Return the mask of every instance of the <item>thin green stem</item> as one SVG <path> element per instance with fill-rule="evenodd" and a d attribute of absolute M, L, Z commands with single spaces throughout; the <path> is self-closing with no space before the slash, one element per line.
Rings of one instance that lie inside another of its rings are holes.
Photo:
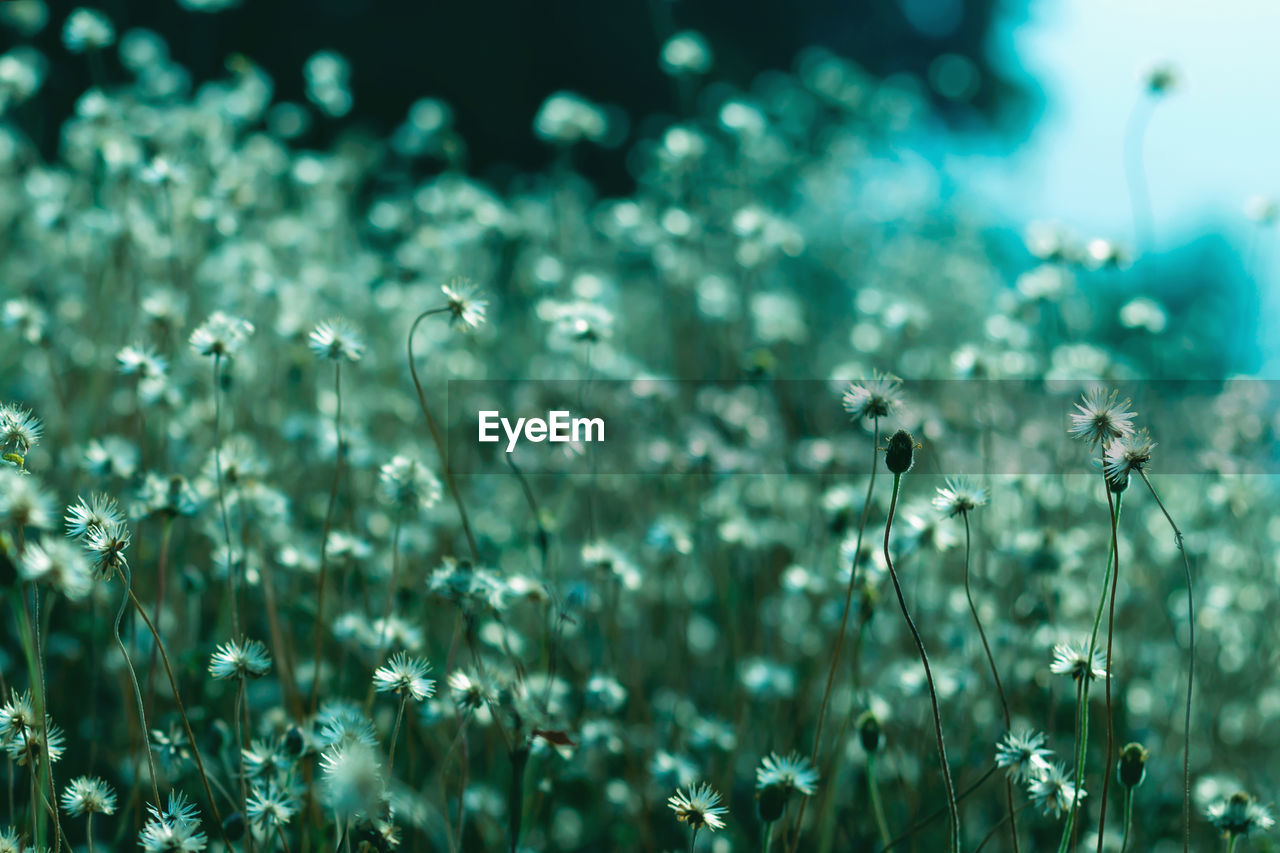
<path fill-rule="evenodd" d="M 869 794 L 874 818 L 882 845 L 886 850 L 892 842 L 880 795 L 877 767 L 876 752 L 870 752 L 867 759 L 867 770 Z"/>
<path fill-rule="evenodd" d="M 226 503 L 221 461 L 221 361 L 222 357 L 221 353 L 215 353 L 213 365 L 213 387 L 215 404 L 214 435 L 214 458 L 218 501 L 225 540 L 232 633 L 233 639 L 239 640 L 239 624 L 236 581 L 237 563 L 234 556 L 229 518 Z"/>
<path fill-rule="evenodd" d="M 142 695 L 132 661 L 119 632 L 124 613 L 133 594 L 131 588 L 131 576 L 126 564 L 121 563 L 121 578 L 124 584 L 124 594 L 114 622 L 114 637 L 125 661 L 135 695 L 139 717 L 139 724 L 142 731 L 148 765 L 150 780 L 155 804 L 160 807 L 161 802 L 158 790 L 157 776 L 149 736 L 149 729 L 145 713 Z"/>
<path fill-rule="evenodd" d="M 944 806 L 919 820 L 910 828 L 896 837 L 879 852 L 884 853 L 912 836 L 922 828 L 943 815 L 948 813 L 948 808 Z M 1000 767 L 993 765 L 987 769 L 983 775 L 966 789 L 957 795 L 957 802 L 961 801 L 980 788 Z"/>
<path fill-rule="evenodd" d="M 902 613 L 914 640 L 925 671 L 932 708 L 937 746 L 947 799 L 951 825 L 949 837 L 949 848 L 954 853 L 960 849 L 960 822 L 956 796 L 946 753 L 937 694 L 926 650 L 923 641 L 911 616 L 889 550 L 889 543 L 900 487 L 901 473 L 895 472 L 893 487 L 883 542 L 883 551 L 885 559 Z"/>
<path fill-rule="evenodd" d="M 1134 794 L 1134 787 L 1126 787 L 1124 806 L 1122 846 L 1119 853 L 1126 853 L 1132 822 L 1132 810 Z"/>
<path fill-rule="evenodd" d="M 690 848 L 689 846 L 690 853 L 694 853 L 696 849 L 696 841 L 698 833 L 698 827 L 694 826 L 691 833 Z"/>
<path fill-rule="evenodd" d="M 1007 699 L 981 619 L 972 594 L 970 579 L 971 555 L 971 529 L 968 512 L 961 512 L 965 529 L 965 554 L 964 581 L 966 597 L 988 661 L 1001 705 L 1006 731 L 1011 730 L 1011 716 Z M 1020 849 L 1014 804 L 1012 780 L 1007 777 L 1005 781 L 1007 813 L 1014 853 L 1019 853 Z"/>
<path fill-rule="evenodd" d="M 761 853 L 769 853 L 775 821 L 762 822 L 761 837 Z"/>
<path fill-rule="evenodd" d="M 1114 628 L 1115 605 L 1120 565 L 1120 558 L 1118 546 L 1118 515 L 1112 500 L 1112 494 L 1104 475 L 1104 485 L 1111 510 L 1111 549 L 1114 554 L 1114 567 L 1111 577 L 1107 641 L 1105 696 L 1107 728 L 1107 747 L 1099 812 L 1098 840 L 1096 853 L 1101 853 L 1105 835 L 1105 824 L 1111 775 L 1108 769 L 1112 766 L 1114 757 L 1114 725 L 1112 701 L 1112 663 Z"/>
<path fill-rule="evenodd" d="M 173 693 L 176 706 L 186 734 L 197 769 L 219 832 L 228 848 L 232 847 L 223 830 L 222 818 L 218 809 L 196 738 L 190 724 L 166 650 L 157 629 L 148 616 L 143 606 L 133 593 L 129 585 L 126 573 L 126 588 L 128 598 L 132 603 L 136 612 L 146 625 L 160 651 L 161 662 Z M 160 800 L 157 792 L 156 803 L 159 807 Z M 147 755 L 150 761 L 150 748 Z"/>
<path fill-rule="evenodd" d="M 319 668 L 322 655 L 323 636 L 325 631 L 324 608 L 328 571 L 328 545 L 337 495 L 343 456 L 343 445 L 341 427 L 342 398 L 341 391 L 341 360 L 335 360 L 334 386 L 336 398 L 334 422 L 335 432 L 335 464 L 322 535 L 320 569 L 318 582 L 316 619 L 315 623 L 311 686 L 308 706 L 312 715 L 317 709 L 320 677 Z"/>
<path fill-rule="evenodd" d="M 1195 654 L 1195 618 L 1192 575 L 1185 547 L 1183 534 L 1171 517 L 1143 469 L 1137 469 L 1174 533 L 1177 547 L 1182 557 L 1187 595 L 1189 638 L 1188 649 L 1188 671 L 1184 726 L 1184 759 L 1183 763 L 1184 787 L 1183 811 L 1184 833 L 1184 853 L 1189 852 L 1190 838 L 1190 794 L 1189 749 Z"/>
<path fill-rule="evenodd" d="M 397 740 L 408 696 L 407 692 L 402 694 L 398 707 L 389 748 L 387 779 L 393 779 L 393 774 Z"/>
<path fill-rule="evenodd" d="M 818 764 L 822 733 L 837 670 L 845 640 L 851 608 L 852 597 L 856 587 L 857 569 L 865 527 L 868 520 L 876 475 L 879 446 L 878 418 L 873 418 L 872 466 L 863 508 L 860 517 L 853 556 L 850 562 L 850 576 L 846 592 L 837 639 L 833 645 L 830 665 L 816 725 L 811 755 L 811 762 Z M 788 851 L 794 853 L 799 842 L 800 831 L 809 798 L 804 798 L 800 804 Z M 824 805 L 830 801 L 824 798 Z"/>
<path fill-rule="evenodd" d="M 236 748 L 239 777 L 240 802 L 241 814 L 247 820 L 248 779 L 244 764 L 245 738 L 245 727 L 242 723 L 242 716 L 245 712 L 245 678 L 242 674 L 237 680 L 237 690 L 234 709 Z M 246 851 L 252 851 L 252 832 L 246 827 L 245 836 L 245 847 Z"/>
<path fill-rule="evenodd" d="M 469 517 L 453 474 L 438 425 L 428 406 L 417 374 L 413 343 L 418 325 L 427 317 L 449 311 L 449 306 L 426 310 L 417 317 L 411 327 L 407 341 L 408 359 L 412 379 L 421 409 L 427 421 L 429 429 L 440 458 L 446 483 L 455 503 L 474 564 L 479 564 L 478 550 L 470 524 Z"/>

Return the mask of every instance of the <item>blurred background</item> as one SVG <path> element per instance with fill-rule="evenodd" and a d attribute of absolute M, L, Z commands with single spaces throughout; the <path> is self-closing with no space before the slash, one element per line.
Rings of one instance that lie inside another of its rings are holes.
<path fill-rule="evenodd" d="M 349 62 L 351 102 L 344 114 L 310 122 L 295 142 L 318 148 L 351 131 L 385 138 L 419 97 L 438 97 L 453 109 L 469 170 L 506 191 L 521 176 L 547 167 L 556 153 L 530 133 L 533 118 L 549 92 L 570 90 L 610 109 L 611 133 L 603 146 L 579 146 L 573 165 L 607 195 L 624 195 L 634 186 L 634 141 L 652 137 L 697 107 L 656 61 L 665 40 L 687 28 L 703 34 L 715 58 L 709 81 L 743 88 L 772 71 L 790 69 L 803 48 L 816 45 L 853 60 L 870 74 L 915 87 L 934 105 L 934 118 L 884 152 L 897 168 L 917 157 L 927 165 L 917 185 L 905 186 L 896 170 L 891 203 L 870 215 L 887 217 L 959 200 L 989 216 L 989 227 L 1023 231 L 1028 222 L 1060 227 L 1080 240 L 1111 240 L 1146 269 L 1175 307 L 1181 293 L 1209 288 L 1224 292 L 1232 331 L 1224 368 L 1280 375 L 1280 296 L 1265 283 L 1274 269 L 1273 194 L 1280 191 L 1280 168 L 1272 152 L 1280 115 L 1269 108 L 1280 59 L 1270 44 L 1280 12 L 1265 0 L 1189 3 L 1020 0 L 889 0 L 866 5 L 824 0 L 626 0 L 604 4 L 589 0 L 502 0 L 480 4 L 320 0 L 238 3 L 225 0 L 102 0 L 96 3 L 122 33 L 141 26 L 161 34 L 196 84 L 224 75 L 229 57 L 247 55 L 272 75 L 277 100 L 306 103 L 306 61 L 319 50 L 330 50 Z M 26 127 L 47 154 L 57 150 L 59 122 L 47 117 L 69 113 L 95 70 L 61 45 L 61 23 L 78 3 L 0 2 L 4 41 L 32 43 L 53 59 L 37 126 Z M 128 76 L 110 50 L 101 56 L 107 80 Z M 1153 96 L 1147 78 L 1156 69 L 1169 75 L 1167 92 Z M 1146 202 L 1134 202 L 1129 184 L 1142 179 Z"/>

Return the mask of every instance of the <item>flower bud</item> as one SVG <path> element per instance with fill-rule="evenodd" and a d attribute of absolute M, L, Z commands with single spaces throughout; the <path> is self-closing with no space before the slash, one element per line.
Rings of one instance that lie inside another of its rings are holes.
<path fill-rule="evenodd" d="M 1117 778 L 1121 784 L 1130 789 L 1135 788 L 1141 784 L 1145 777 L 1145 764 L 1150 752 L 1137 742 L 1127 744 L 1121 751 L 1117 766 Z"/>
<path fill-rule="evenodd" d="M 889 438 L 886 454 L 886 465 L 889 471 L 899 476 L 909 471 L 914 463 L 914 456 L 915 442 L 910 432 L 900 429 Z"/>
<path fill-rule="evenodd" d="M 761 821 L 765 823 L 771 823 L 780 819 L 784 813 L 787 805 L 788 792 L 783 785 L 770 785 L 760 790 L 757 796 L 757 813 Z"/>
<path fill-rule="evenodd" d="M 867 710 L 858 718 L 857 725 L 862 746 L 865 751 L 870 754 L 874 753 L 881 747 L 882 733 L 881 723 L 873 711 Z"/>

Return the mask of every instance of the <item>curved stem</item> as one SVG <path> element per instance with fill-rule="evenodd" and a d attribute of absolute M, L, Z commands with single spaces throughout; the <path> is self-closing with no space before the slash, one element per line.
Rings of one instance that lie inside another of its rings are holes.
<path fill-rule="evenodd" d="M 964 583 L 967 600 L 989 664 L 997 690 L 1002 709 L 1006 730 L 1011 730 L 1011 716 L 1007 699 L 988 640 L 972 595 L 970 579 L 971 553 L 971 530 L 968 512 L 961 512 L 965 528 L 965 556 Z M 1010 778 L 1005 779 L 1007 813 L 1007 819 L 1009 823 L 1014 853 L 1020 853 L 1015 809 L 1013 803 L 1013 784 Z"/>
<path fill-rule="evenodd" d="M 1189 637 L 1188 660 L 1188 674 L 1184 726 L 1184 759 L 1183 764 L 1184 786 L 1183 814 L 1184 828 L 1184 853 L 1189 852 L 1190 830 L 1190 797 L 1189 748 L 1195 654 L 1195 617 L 1193 593 L 1193 582 L 1188 557 L 1185 550 L 1183 534 L 1171 517 L 1143 469 L 1137 470 L 1175 534 L 1175 541 L 1182 558 L 1187 595 Z"/>
<path fill-rule="evenodd" d="M 938 809 L 918 821 L 909 829 L 896 837 L 879 852 L 885 853 L 895 846 L 911 837 L 922 828 L 943 815 L 948 813 L 948 809 L 944 807 Z M 993 765 L 977 780 L 966 789 L 957 795 L 957 802 L 963 800 L 983 785 L 990 777 L 996 773 L 999 767 Z"/>
<path fill-rule="evenodd" d="M 960 831 L 959 813 L 942 731 L 940 710 L 930 665 L 923 641 L 911 616 L 889 551 L 889 540 L 900 487 L 901 473 L 895 473 L 892 495 L 887 518 L 883 543 L 883 552 L 900 607 L 914 640 L 925 671 L 933 713 L 935 733 L 950 815 L 951 828 L 949 840 L 949 850 L 959 851 Z"/>
<path fill-rule="evenodd" d="M 229 595 L 233 639 L 239 640 L 239 626 L 236 579 L 237 566 L 232 546 L 232 537 L 226 504 L 221 461 L 221 427 L 220 423 L 221 401 L 221 352 L 214 355 L 213 379 L 215 408 L 214 433 L 215 431 L 214 454 L 217 492 L 221 518 L 225 538 Z"/>
<path fill-rule="evenodd" d="M 324 610 L 328 571 L 328 547 L 342 464 L 343 453 L 341 425 L 342 398 L 341 393 L 341 360 L 335 360 L 334 384 L 336 397 L 334 422 L 335 432 L 335 464 L 322 535 L 320 568 L 318 584 L 312 668 L 312 680 L 309 701 L 310 714 L 314 714 L 318 704 L 319 671 L 325 627 Z"/>
<path fill-rule="evenodd" d="M 407 342 L 408 358 L 411 375 L 421 409 L 426 419 L 442 465 L 444 478 L 455 503 L 474 564 L 479 564 L 478 551 L 465 506 L 453 475 L 442 437 L 437 423 L 428 406 L 417 374 L 413 344 L 418 325 L 427 317 L 449 311 L 448 306 L 426 310 L 417 317 L 411 327 Z"/>
<path fill-rule="evenodd" d="M 121 563 L 121 576 L 126 589 L 114 622 L 114 635 L 118 646 L 126 664 L 134 691 L 139 717 L 139 724 L 142 731 L 154 801 L 158 809 L 162 805 L 158 790 L 157 777 L 152 751 L 142 695 L 132 661 L 120 634 L 120 628 L 124 613 L 129 601 L 133 597 L 131 589 L 131 578 L 127 565 Z"/>
<path fill-rule="evenodd" d="M 155 626 L 151 621 L 141 603 L 129 588 L 126 581 L 127 594 L 136 612 L 146 625 L 160 651 L 161 661 L 171 688 L 179 715 L 184 727 L 204 790 L 220 834 L 227 847 L 232 847 L 223 830 L 222 819 L 216 804 L 197 741 L 190 724 L 166 650 Z M 156 799 L 157 807 L 160 801 L 157 793 Z"/>
<path fill-rule="evenodd" d="M 1105 835 L 1105 824 L 1111 775 L 1110 769 L 1114 759 L 1114 726 L 1112 700 L 1112 662 L 1115 606 L 1120 565 L 1120 559 L 1118 547 L 1118 514 L 1111 498 L 1111 492 L 1104 477 L 1104 484 L 1111 507 L 1111 549 L 1114 554 L 1114 567 L 1111 577 L 1107 641 L 1105 696 L 1107 724 L 1107 749 L 1104 767 L 1098 830 L 1097 853 L 1101 853 Z"/>
<path fill-rule="evenodd" d="M 811 754 L 811 762 L 817 766 L 823 728 L 838 665 L 845 642 L 853 593 L 856 587 L 857 569 L 865 527 L 868 520 L 876 475 L 879 444 L 878 418 L 873 418 L 872 466 L 863 508 L 861 513 L 854 552 L 850 567 L 850 578 L 847 586 L 837 638 L 832 648 L 832 657 L 817 720 Z M 790 844 L 788 848 L 789 853 L 795 853 L 799 841 L 800 831 L 809 798 L 804 798 L 800 803 Z M 824 804 L 831 802 L 824 798 Z"/>

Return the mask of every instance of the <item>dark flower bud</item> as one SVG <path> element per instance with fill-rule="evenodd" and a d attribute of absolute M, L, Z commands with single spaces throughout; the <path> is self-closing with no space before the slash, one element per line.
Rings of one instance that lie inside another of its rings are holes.
<path fill-rule="evenodd" d="M 1145 777 L 1145 764 L 1150 752 L 1137 742 L 1127 744 L 1121 751 L 1117 767 L 1117 777 L 1121 784 L 1128 788 L 1135 788 L 1141 784 Z"/>
<path fill-rule="evenodd" d="M 1123 493 L 1127 488 L 1129 484 L 1129 475 L 1125 471 L 1122 475 L 1116 478 L 1108 477 L 1106 479 L 1109 491 L 1117 495 Z"/>
<path fill-rule="evenodd" d="M 246 822 L 244 816 L 239 811 L 235 811 L 226 816 L 223 820 L 222 825 L 222 829 L 228 841 L 234 842 L 239 840 L 244 836 L 246 829 Z"/>
<path fill-rule="evenodd" d="M 291 726 L 286 733 L 284 740 L 284 747 L 286 754 L 295 758 L 301 755 L 305 748 L 305 739 L 302 730 L 296 726 Z"/>
<path fill-rule="evenodd" d="M 765 823 L 771 823 L 780 819 L 785 811 L 789 793 L 783 785 L 770 785 L 760 790 L 757 796 L 757 812 L 760 820 Z"/>
<path fill-rule="evenodd" d="M 896 475 L 900 475 L 909 471 L 914 463 L 914 452 L 916 445 L 910 432 L 900 429 L 889 438 L 885 459 L 888 470 Z"/>
<path fill-rule="evenodd" d="M 882 728 L 879 719 L 872 711 L 868 710 L 858 717 L 857 725 L 862 746 L 867 753 L 874 753 L 880 748 L 882 739 Z"/>

